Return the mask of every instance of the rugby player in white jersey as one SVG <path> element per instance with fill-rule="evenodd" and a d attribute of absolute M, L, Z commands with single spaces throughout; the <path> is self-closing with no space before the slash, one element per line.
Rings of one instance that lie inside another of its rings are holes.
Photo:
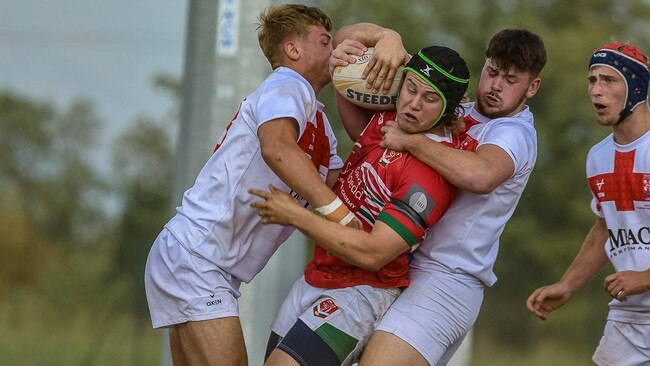
<path fill-rule="evenodd" d="M 270 184 L 315 207 L 327 206 L 336 196 L 324 182 L 333 183 L 343 162 L 336 154 L 336 140 L 323 110 L 323 105 L 316 99 L 321 89 L 330 82 L 328 63 L 332 49 L 331 20 L 323 11 L 313 7 L 289 4 L 270 7 L 259 18 L 258 39 L 263 52 L 274 70 L 242 103 L 238 111 L 222 136 L 214 152 L 200 172 L 193 186 L 184 193 L 181 205 L 154 242 L 147 260 L 145 275 L 145 287 L 153 328 L 169 327 L 172 358 L 175 365 L 247 365 L 247 358 L 238 309 L 239 289 L 241 282 L 249 282 L 263 267 L 282 242 L 291 234 L 293 228 L 261 224 L 255 210 L 249 206 L 252 196 L 246 191 L 253 187 L 265 187 Z M 346 224 L 360 224 L 344 206 L 327 214 L 327 219 Z"/>
<path fill-rule="evenodd" d="M 527 300 L 527 307 L 533 314 L 543 320 L 552 312 L 569 301 L 573 294 L 611 262 L 616 272 L 605 277 L 603 289 L 612 297 L 603 335 L 591 359 L 598 365 L 637 366 L 650 364 L 650 349 L 647 344 L 650 339 L 650 110 L 648 106 L 648 92 L 650 77 L 648 58 L 636 46 L 626 43 L 609 43 L 596 50 L 589 61 L 588 90 L 599 124 L 611 128 L 612 133 L 590 149 L 587 157 L 586 174 L 592 194 L 591 207 L 596 216 L 596 221 L 586 237 L 578 254 L 558 282 L 535 290 Z"/>
<path fill-rule="evenodd" d="M 496 278 L 493 269 L 499 246 L 499 237 L 516 207 L 536 161 L 536 133 L 531 112 L 525 102 L 536 94 L 541 84 L 539 74 L 546 62 L 546 51 L 541 37 L 525 29 L 505 29 L 494 35 L 487 46 L 485 62 L 479 78 L 475 102 L 465 104 L 467 132 L 478 146 L 475 152 L 450 148 L 418 134 L 405 134 L 393 123 L 385 127 L 382 146 L 397 150 L 406 150 L 437 171 L 459 189 L 458 193 L 447 212 L 429 232 L 414 254 L 410 272 L 411 284 L 395 301 L 378 326 L 363 354 L 360 365 L 409 365 L 445 365 L 457 349 L 477 318 L 483 299 L 483 289 L 495 284 Z"/>

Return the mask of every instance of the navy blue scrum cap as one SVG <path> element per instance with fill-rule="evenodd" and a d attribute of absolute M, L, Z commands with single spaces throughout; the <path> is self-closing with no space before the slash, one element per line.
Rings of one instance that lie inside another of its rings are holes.
<path fill-rule="evenodd" d="M 650 77 L 650 72 L 648 64 L 648 58 L 636 47 L 630 44 L 618 42 L 606 44 L 594 52 L 589 63 L 589 69 L 595 66 L 603 66 L 611 68 L 620 74 L 623 78 L 626 84 L 627 92 L 625 103 L 620 115 L 619 122 L 631 114 L 634 108 L 647 101 L 648 95 L 648 88 Z"/>

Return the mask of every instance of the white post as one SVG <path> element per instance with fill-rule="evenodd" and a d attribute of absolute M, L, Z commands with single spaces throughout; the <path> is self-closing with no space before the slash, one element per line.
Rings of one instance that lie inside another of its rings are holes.
<path fill-rule="evenodd" d="M 176 144 L 176 156 L 170 206 L 172 210 L 179 205 L 184 191 L 191 186 L 202 166 L 209 156 L 212 150 L 214 138 L 210 138 L 206 132 L 209 128 L 211 120 L 211 105 L 213 93 L 214 52 L 215 44 L 216 20 L 212 14 L 216 14 L 217 4 L 215 0 L 189 0 L 188 7 L 186 30 L 184 68 L 179 133 Z M 172 366 L 168 334 L 166 329 L 163 333 L 162 345 L 161 366 Z"/>

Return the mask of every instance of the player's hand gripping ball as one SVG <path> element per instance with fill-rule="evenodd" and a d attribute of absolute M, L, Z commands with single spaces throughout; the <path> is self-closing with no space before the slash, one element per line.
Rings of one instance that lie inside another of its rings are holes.
<path fill-rule="evenodd" d="M 398 93 L 401 82 L 403 71 L 403 65 L 398 68 L 389 92 L 385 94 L 380 90 L 374 94 L 371 88 L 366 87 L 367 81 L 362 78 L 362 74 L 373 54 L 374 48 L 370 47 L 363 55 L 357 57 L 355 62 L 344 67 L 340 66 L 336 67 L 333 74 L 332 79 L 335 89 L 345 98 L 354 104 L 367 109 L 376 110 L 389 110 L 395 108 Z"/>

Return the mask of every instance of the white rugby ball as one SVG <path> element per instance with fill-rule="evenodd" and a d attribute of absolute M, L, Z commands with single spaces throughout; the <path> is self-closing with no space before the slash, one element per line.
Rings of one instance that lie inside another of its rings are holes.
<path fill-rule="evenodd" d="M 401 82 L 403 71 L 403 66 L 399 67 L 395 75 L 393 83 L 388 93 L 384 94 L 381 88 L 377 93 L 373 93 L 371 89 L 366 87 L 367 81 L 361 78 L 362 74 L 373 54 L 375 48 L 369 47 L 363 55 L 357 56 L 356 62 L 343 67 L 338 65 L 335 69 L 332 77 L 332 81 L 336 90 L 345 98 L 354 104 L 367 109 L 376 110 L 387 110 L 394 109 L 396 104 L 397 96 Z"/>

